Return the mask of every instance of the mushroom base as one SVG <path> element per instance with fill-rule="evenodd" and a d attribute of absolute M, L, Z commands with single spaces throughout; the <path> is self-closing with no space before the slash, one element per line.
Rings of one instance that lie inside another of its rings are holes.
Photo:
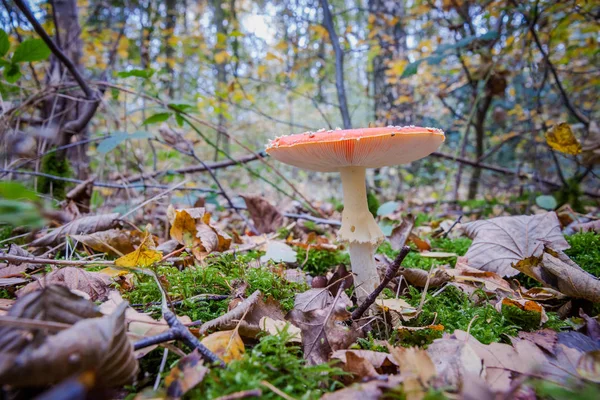
<path fill-rule="evenodd" d="M 354 278 L 356 295 L 360 303 L 362 303 L 366 297 L 376 289 L 380 282 L 380 279 L 377 270 L 374 254 L 377 247 L 374 245 L 367 243 L 350 243 L 348 249 L 350 256 Z"/>

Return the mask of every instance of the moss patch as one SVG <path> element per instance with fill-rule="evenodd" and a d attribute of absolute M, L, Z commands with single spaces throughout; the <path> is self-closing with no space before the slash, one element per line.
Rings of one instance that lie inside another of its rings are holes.
<path fill-rule="evenodd" d="M 564 252 L 582 268 L 596 277 L 600 277 L 600 235 L 593 232 L 580 232 L 565 238 L 571 247 Z"/>
<path fill-rule="evenodd" d="M 59 158 L 56 151 L 45 155 L 42 159 L 42 163 L 41 170 L 43 173 L 59 177 L 69 177 L 73 174 L 68 159 L 65 157 Z M 38 180 L 38 190 L 42 193 L 50 194 L 56 199 L 61 200 L 65 198 L 68 182 L 45 177 L 40 177 Z"/>

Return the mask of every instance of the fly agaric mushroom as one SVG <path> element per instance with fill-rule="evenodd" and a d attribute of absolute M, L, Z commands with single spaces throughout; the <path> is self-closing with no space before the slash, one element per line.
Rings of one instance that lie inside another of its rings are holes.
<path fill-rule="evenodd" d="M 377 248 L 385 237 L 368 208 L 365 182 L 366 176 L 366 168 L 377 168 L 408 163 L 423 158 L 436 150 L 445 139 L 443 131 L 439 129 L 410 126 L 405 127 L 387 126 L 389 127 L 342 130 L 323 130 L 279 137 L 271 141 L 265 151 L 279 161 L 304 169 L 322 172 L 340 172 L 342 181 L 344 208 L 342 216 L 342 225 L 338 234 L 339 239 L 347 243 L 358 297 L 361 301 L 378 286 L 379 280 L 374 255 Z"/>

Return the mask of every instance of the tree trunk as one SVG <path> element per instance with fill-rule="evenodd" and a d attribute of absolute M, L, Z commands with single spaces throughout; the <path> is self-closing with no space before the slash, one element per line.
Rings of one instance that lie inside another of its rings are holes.
<path fill-rule="evenodd" d="M 217 72 L 217 89 L 218 105 L 219 109 L 217 118 L 218 118 L 217 124 L 218 128 L 215 153 L 214 160 L 217 161 L 219 157 L 219 152 L 222 151 L 229 154 L 230 150 L 229 138 L 221 132 L 225 129 L 225 117 L 222 111 L 225 103 L 222 97 L 227 85 L 227 72 L 225 63 L 215 63 Z M 227 36 L 227 26 L 225 26 L 226 17 L 222 6 L 226 2 L 222 0 L 211 0 L 211 4 L 213 9 L 213 23 L 216 29 L 217 37 L 223 35 Z M 218 43 L 215 49 L 215 53 L 222 51 L 226 49 L 226 43 L 224 44 L 225 48 L 221 48 Z"/>
<path fill-rule="evenodd" d="M 164 42 L 166 59 L 165 64 L 165 68 L 172 79 L 169 80 L 168 87 L 168 93 L 170 98 L 174 98 L 174 87 L 175 81 L 172 65 L 175 54 L 175 50 L 170 43 L 170 38 L 174 35 L 177 21 L 177 0 L 166 0 L 166 13 Z"/>
<path fill-rule="evenodd" d="M 83 52 L 83 44 L 80 37 L 81 29 L 78 19 L 78 9 L 76 0 L 54 0 L 53 5 L 54 21 L 56 25 L 56 40 L 62 51 L 73 63 L 79 71 L 83 71 L 81 60 Z M 53 96 L 44 102 L 42 110 L 43 118 L 48 121 L 47 126 L 57 132 L 56 145 L 61 146 L 69 143 L 74 135 L 78 141 L 85 140 L 89 134 L 86 126 L 75 134 L 62 129 L 66 123 L 77 120 L 85 111 L 86 103 L 63 97 Z M 56 154 L 57 159 L 68 158 L 79 179 L 87 179 L 89 172 L 89 160 L 87 156 L 87 144 L 82 144 L 65 151 L 61 151 Z M 56 57 L 52 56 L 50 60 L 50 67 L 46 80 L 49 85 L 57 85 L 66 81 L 72 81 L 72 77 Z M 81 94 L 82 98 L 86 96 Z"/>
<path fill-rule="evenodd" d="M 480 106 L 477 107 L 476 114 L 475 128 L 476 138 L 475 142 L 476 152 L 475 157 L 478 161 L 483 156 L 484 152 L 485 124 L 485 120 L 492 101 L 493 94 L 487 93 Z M 482 169 L 477 166 L 474 170 L 469 183 L 468 199 L 472 200 L 476 198 L 481 177 Z"/>
<path fill-rule="evenodd" d="M 406 125 L 412 123 L 412 104 L 401 98 L 412 98 L 410 86 L 399 80 L 395 82 L 391 81 L 386 74 L 390 63 L 395 60 L 401 60 L 406 59 L 407 46 L 406 35 L 403 25 L 403 19 L 405 15 L 404 2 L 392 0 L 369 0 L 369 11 L 373 17 L 372 28 L 376 32 L 375 37 L 380 48 L 379 53 L 373 60 L 373 82 L 374 112 L 375 120 L 377 126 L 398 125 Z"/>

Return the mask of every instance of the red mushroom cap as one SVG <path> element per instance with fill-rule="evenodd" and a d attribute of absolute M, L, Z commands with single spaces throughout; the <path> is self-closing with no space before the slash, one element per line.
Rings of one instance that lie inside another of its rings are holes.
<path fill-rule="evenodd" d="M 323 130 L 279 137 L 271 141 L 266 149 L 267 153 L 281 162 L 305 169 L 323 172 L 334 172 L 343 167 L 356 166 L 375 168 L 409 163 L 422 158 L 434 152 L 444 140 L 445 136 L 442 130 L 435 128 L 410 126 L 402 127 L 386 127 L 343 130 Z"/>

